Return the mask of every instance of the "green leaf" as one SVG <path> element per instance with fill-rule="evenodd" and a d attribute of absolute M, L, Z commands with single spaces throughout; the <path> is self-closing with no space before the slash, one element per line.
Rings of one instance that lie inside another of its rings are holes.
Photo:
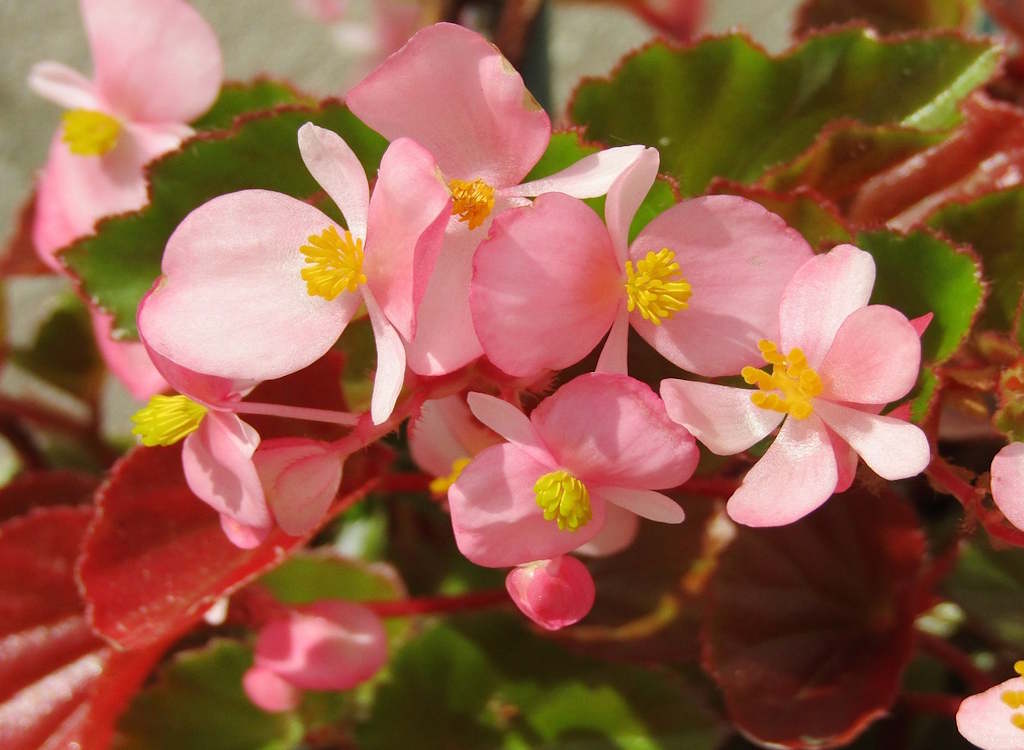
<path fill-rule="evenodd" d="M 372 714 L 356 732 L 361 746 L 369 750 L 410 746 L 422 748 L 508 748 L 555 749 L 607 747 L 628 750 L 709 750 L 718 744 L 723 731 L 680 677 L 661 671 L 581 657 L 527 631 L 520 620 L 501 615 L 458 619 L 457 627 L 439 626 L 407 646 L 394 660 L 391 681 L 380 688 Z"/>
<path fill-rule="evenodd" d="M 64 296 L 37 331 L 34 341 L 27 347 L 15 349 L 12 353 L 12 362 L 36 376 L 86 401 L 92 401 L 97 397 L 104 373 L 104 366 L 95 345 L 89 313 L 77 296 L 70 294 Z"/>
<path fill-rule="evenodd" d="M 184 748 L 201 748 L 205 750 L 286 750 L 298 747 L 304 735 L 303 725 L 294 713 L 265 713 L 250 702 L 243 692 L 241 678 L 252 662 L 251 650 L 234 641 L 217 641 L 200 650 L 179 653 L 162 671 L 156 684 L 139 694 L 119 723 L 119 734 L 113 746 L 116 750 L 180 750 Z"/>
<path fill-rule="evenodd" d="M 229 128 L 240 115 L 271 109 L 280 105 L 302 103 L 308 105 L 314 104 L 308 98 L 299 93 L 289 85 L 284 83 L 262 78 L 247 83 L 233 82 L 226 83 L 221 89 L 217 99 L 208 111 L 191 125 L 197 130 L 209 130 Z"/>
<path fill-rule="evenodd" d="M 714 176 L 745 182 L 754 181 L 773 165 L 793 160 L 809 147 L 822 127 L 834 119 L 853 118 L 868 124 L 895 124 L 927 130 L 948 129 L 958 122 L 957 104 L 964 96 L 988 80 L 1000 61 L 1000 51 L 994 44 L 947 35 L 882 40 L 865 30 L 847 29 L 813 37 L 782 57 L 772 57 L 741 35 L 706 40 L 682 50 L 658 42 L 627 58 L 610 80 L 584 82 L 577 91 L 569 113 L 573 122 L 586 127 L 586 137 L 613 144 L 642 143 L 661 150 L 663 171 L 679 180 L 683 195 L 700 195 Z"/>
<path fill-rule="evenodd" d="M 326 550 L 317 550 L 296 555 L 263 577 L 260 582 L 269 589 L 278 601 L 291 605 L 307 604 L 323 599 L 341 599 L 354 601 L 393 600 L 401 598 L 405 595 L 404 588 L 396 572 L 388 565 L 380 563 L 369 564 L 361 560 L 345 558 Z"/>
<path fill-rule="evenodd" d="M 975 0 L 900 0 L 896 2 L 872 0 L 807 0 L 799 10 L 796 30 L 798 34 L 832 25 L 855 21 L 866 22 L 879 31 L 886 34 L 921 29 L 961 28 L 967 25 L 977 4 Z"/>
<path fill-rule="evenodd" d="M 300 159 L 295 133 L 307 120 L 341 134 L 370 174 L 374 175 L 387 142 L 360 122 L 342 104 L 327 102 L 318 109 L 298 109 L 268 113 L 241 122 L 235 129 L 186 142 L 181 149 L 163 157 L 149 167 L 151 204 L 142 210 L 101 222 L 97 235 L 85 238 L 71 246 L 64 255 L 70 269 L 80 280 L 85 291 L 115 316 L 118 334 L 136 337 L 135 316 L 137 305 L 159 275 L 163 249 L 170 234 L 190 211 L 215 196 L 243 189 L 259 188 L 277 191 L 300 198 L 309 198 L 321 190 Z"/>
<path fill-rule="evenodd" d="M 1024 235 L 1024 188 L 1018 187 L 985 196 L 968 204 L 952 204 L 940 210 L 930 218 L 929 224 L 956 241 L 969 244 L 980 255 L 986 280 L 990 283 L 990 295 L 979 321 L 980 328 L 1008 332 L 1013 325 L 1024 288 Z"/>

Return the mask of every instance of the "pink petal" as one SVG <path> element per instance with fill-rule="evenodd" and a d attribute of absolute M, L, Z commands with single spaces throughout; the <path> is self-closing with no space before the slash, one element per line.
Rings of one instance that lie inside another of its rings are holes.
<path fill-rule="evenodd" d="M 442 375 L 459 369 L 481 356 L 483 351 L 474 328 L 469 303 L 474 254 L 481 240 L 486 234 L 482 228 L 472 231 L 462 222 L 449 223 L 433 273 L 429 279 L 418 311 L 416 333 L 407 348 L 409 368 L 421 375 Z"/>
<path fill-rule="evenodd" d="M 826 425 L 834 452 L 837 466 L 837 485 L 833 494 L 844 492 L 851 487 L 856 475 L 859 458 L 854 449 Z"/>
<path fill-rule="evenodd" d="M 832 430 L 848 443 L 874 472 L 885 479 L 894 480 L 915 476 L 923 471 L 930 461 L 931 453 L 927 438 L 921 428 L 902 420 L 840 405 L 823 399 L 815 399 L 814 410 Z"/>
<path fill-rule="evenodd" d="M 272 523 L 252 457 L 259 442 L 259 435 L 236 416 L 227 412 L 209 411 L 196 431 L 186 438 L 182 454 L 182 459 L 186 482 L 193 493 L 219 512 L 244 525 L 262 528 L 269 527 Z"/>
<path fill-rule="evenodd" d="M 697 439 L 717 455 L 732 455 L 746 450 L 770 434 L 781 422 L 784 417 L 783 413 L 756 407 L 751 400 L 751 390 L 676 379 L 662 380 L 660 392 L 670 418 L 687 428 Z"/>
<path fill-rule="evenodd" d="M 423 470 L 433 476 L 446 476 L 451 472 L 454 461 L 472 456 L 500 440 L 496 434 L 482 425 L 474 418 L 462 396 L 454 395 L 439 399 L 428 400 L 422 405 L 419 418 L 410 422 L 408 432 L 409 449 L 414 462 Z"/>
<path fill-rule="evenodd" d="M 359 306 L 360 294 L 344 292 L 333 301 L 309 294 L 300 273 L 306 262 L 299 249 L 312 236 L 337 225 L 318 210 L 287 195 L 261 190 L 248 190 L 215 198 L 191 212 L 170 237 L 163 258 L 163 276 L 140 306 L 138 320 L 140 332 L 152 349 L 185 368 L 222 377 L 255 380 L 273 379 L 300 370 L 318 359 L 332 346 Z"/>
<path fill-rule="evenodd" d="M 587 484 L 643 489 L 660 489 L 678 486 L 691 476 L 698 460 L 698 452 L 692 435 L 669 418 L 663 403 L 647 385 L 626 376 L 596 373 L 576 377 L 534 408 L 530 418 L 538 434 L 557 462 Z"/>
<path fill-rule="evenodd" d="M 253 549 L 259 546 L 269 536 L 272 526 L 259 527 L 242 524 L 235 520 L 231 516 L 221 513 L 220 518 L 220 524 L 225 535 L 231 543 L 242 549 Z"/>
<path fill-rule="evenodd" d="M 371 292 L 364 290 L 363 297 L 371 324 L 375 342 L 377 359 L 371 402 L 371 418 L 375 425 L 381 424 L 389 418 L 400 394 L 404 381 L 406 369 L 404 344 L 397 331 L 384 316 Z"/>
<path fill-rule="evenodd" d="M 342 461 L 329 444 L 298 438 L 284 438 L 264 442 L 252 457 L 271 510 L 278 525 L 285 533 L 294 536 L 301 536 L 311 531 L 319 524 L 337 493 L 342 475 Z"/>
<path fill-rule="evenodd" d="M 814 255 L 805 240 L 778 217 L 754 202 L 734 196 L 711 196 L 682 202 L 656 217 L 638 236 L 629 249 L 634 261 L 665 248 L 675 253 L 682 275 L 693 288 L 687 307 L 656 327 L 634 311 L 630 320 L 637 332 L 665 357 L 684 370 L 710 377 L 737 374 L 744 365 L 759 365 L 763 361 L 756 344 L 761 338 L 778 342 L 779 304 L 784 288 L 798 268 Z"/>
<path fill-rule="evenodd" d="M 258 381 L 244 381 L 221 378 L 192 371 L 177 365 L 147 346 L 146 351 L 153 365 L 170 386 L 174 390 L 204 404 L 230 410 L 230 403 L 240 399 L 256 386 Z M 146 341 L 144 337 L 141 342 L 146 346 Z"/>
<path fill-rule="evenodd" d="M 794 347 L 801 348 L 811 366 L 817 368 L 825 357 L 839 328 L 849 315 L 868 304 L 875 278 L 875 266 L 872 256 L 851 245 L 841 245 L 825 254 L 815 256 L 799 268 L 785 289 L 779 309 L 781 349 L 787 353 Z"/>
<path fill-rule="evenodd" d="M 506 589 L 517 607 L 535 623 L 548 630 L 557 630 L 575 623 L 584 618 L 592 608 L 595 596 L 595 585 L 589 572 L 580 561 L 572 557 L 563 556 L 512 569 L 506 579 Z"/>
<path fill-rule="evenodd" d="M 142 122 L 189 122 L 205 112 L 217 96 L 223 76 L 221 56 L 215 33 L 192 7 L 182 0 L 80 0 L 93 60 L 97 90 L 114 109 L 131 119 Z"/>
<path fill-rule="evenodd" d="M 59 105 L 65 109 L 76 109 L 99 110 L 102 106 L 96 95 L 92 82 L 76 71 L 60 63 L 47 61 L 35 64 L 31 69 L 28 78 L 28 87 L 40 96 Z"/>
<path fill-rule="evenodd" d="M 364 270 L 370 288 L 387 317 L 406 340 L 412 339 L 416 328 L 416 313 L 423 299 L 440 252 L 451 210 L 451 199 L 447 188 L 439 178 L 436 164 L 428 151 L 409 139 L 400 139 L 393 142 L 383 156 L 370 205 Z"/>
<path fill-rule="evenodd" d="M 507 443 L 488 448 L 476 456 L 449 490 L 448 496 L 454 534 L 460 551 L 472 562 L 486 567 L 507 567 L 564 554 L 589 541 L 599 532 L 604 523 L 605 503 L 591 492 L 591 520 L 576 531 L 560 530 L 555 522 L 545 520 L 533 489 L 538 478 L 551 471 L 551 467 L 537 461 L 517 445 Z"/>
<path fill-rule="evenodd" d="M 660 162 L 659 152 L 653 148 L 646 148 L 639 156 L 614 182 L 609 189 L 605 206 L 605 219 L 619 266 L 624 266 L 627 257 L 630 227 L 636 212 L 654 183 Z"/>
<path fill-rule="evenodd" d="M 993 459 L 991 466 L 991 487 L 993 498 L 998 508 L 1014 526 L 1024 530 L 1024 443 L 1014 442 L 1002 448 Z"/>
<path fill-rule="evenodd" d="M 579 199 L 599 197 L 606 194 L 619 176 L 637 161 L 645 151 L 654 151 L 637 145 L 605 149 L 587 156 L 570 166 L 552 175 L 518 185 L 504 188 L 500 191 L 503 196 L 514 196 L 535 197 L 547 192 L 560 192 Z"/>
<path fill-rule="evenodd" d="M 271 670 L 264 668 L 252 667 L 243 676 L 242 683 L 246 694 L 253 703 L 263 710 L 270 712 L 280 712 L 289 711 L 297 707 L 301 700 L 301 693 L 290 683 L 284 680 Z"/>
<path fill-rule="evenodd" d="M 630 546 L 636 537 L 639 529 L 639 516 L 616 505 L 607 503 L 605 513 L 605 522 L 599 533 L 592 540 L 574 550 L 577 554 L 598 557 L 609 556 L 624 550 Z"/>
<path fill-rule="evenodd" d="M 512 376 L 532 376 L 546 369 L 557 370 L 570 366 L 587 355 L 611 326 L 624 293 L 622 285 L 623 269 L 616 263 L 606 229 L 595 213 L 584 203 L 556 192 L 540 196 L 531 207 L 506 211 L 494 220 L 489 238 L 476 251 L 470 301 L 474 325 L 486 356 L 498 367 Z"/>
<path fill-rule="evenodd" d="M 532 422 L 517 408 L 511 404 L 498 398 L 477 392 L 470 392 L 467 397 L 467 403 L 474 416 L 483 424 L 505 439 L 529 451 L 538 461 L 545 462 L 551 460 L 550 455 L 537 433 Z"/>
<path fill-rule="evenodd" d="M 639 516 L 656 522 L 673 524 L 682 523 L 685 517 L 683 509 L 672 499 L 660 493 L 649 490 L 618 487 L 600 486 L 593 490 L 607 502 L 629 511 Z"/>
<path fill-rule="evenodd" d="M 834 492 L 838 479 L 835 455 L 825 425 L 816 415 L 803 420 L 786 419 L 776 439 L 765 454 L 747 473 L 740 488 L 728 500 L 726 512 L 737 523 L 758 527 L 786 525 L 800 519 L 822 505 Z"/>
<path fill-rule="evenodd" d="M 923 336 L 932 321 L 935 314 L 930 312 L 910 320 L 909 322 L 916 332 L 919 337 Z"/>
<path fill-rule="evenodd" d="M 390 140 L 407 135 L 432 152 L 448 179 L 480 179 L 497 188 L 518 184 L 543 154 L 550 137 L 550 120 L 523 85 L 521 77 L 491 44 L 474 31 L 444 22 L 419 31 L 409 42 L 348 93 L 345 101 L 357 116 Z"/>
<path fill-rule="evenodd" d="M 94 334 L 100 354 L 109 369 L 137 400 L 144 401 L 168 388 L 167 382 L 154 366 L 143 344 L 130 341 L 116 341 L 111 337 L 112 327 L 112 316 L 91 307 L 90 312 Z"/>
<path fill-rule="evenodd" d="M 957 728 L 962 736 L 970 742 L 983 750 L 1020 750 L 1024 745 L 1024 732 L 1012 723 L 1012 717 L 1016 712 L 1002 700 L 1003 693 L 1008 691 L 1017 692 L 1024 690 L 1024 680 L 1016 676 L 979 694 L 970 696 L 962 702 L 956 715 Z"/>
<path fill-rule="evenodd" d="M 628 371 L 628 351 L 629 315 L 625 302 L 620 302 L 619 307 L 604 345 L 601 350 L 595 371 L 604 373 L 626 375 Z"/>
<path fill-rule="evenodd" d="M 314 603 L 281 619 L 271 621 L 261 630 L 255 651 L 255 667 L 273 672 L 298 688 L 313 690 L 347 690 L 373 677 L 386 662 L 388 654 L 386 633 L 380 619 L 366 607 L 348 601 L 330 600 Z"/>
<path fill-rule="evenodd" d="M 366 239 L 369 201 L 369 187 L 366 175 L 361 163 L 346 142 L 336 133 L 307 122 L 298 129 L 298 145 L 301 157 L 309 172 L 341 211 L 349 231 L 357 238 Z"/>
<path fill-rule="evenodd" d="M 818 370 L 825 387 L 824 392 L 830 400 L 868 404 L 885 404 L 903 397 L 911 390 L 916 382 L 920 368 L 921 350 L 920 340 L 917 333 L 902 313 L 888 306 L 871 305 L 855 311 L 843 322 Z"/>

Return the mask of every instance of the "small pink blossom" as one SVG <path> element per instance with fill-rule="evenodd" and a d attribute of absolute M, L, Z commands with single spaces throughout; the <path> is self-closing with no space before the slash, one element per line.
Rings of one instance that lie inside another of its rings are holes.
<path fill-rule="evenodd" d="M 521 183 L 546 150 L 551 136 L 551 121 L 526 88 L 520 76 L 494 46 L 477 33 L 460 26 L 440 22 L 419 32 L 347 95 L 346 102 L 361 119 L 388 138 L 412 137 L 433 154 L 453 195 L 453 211 L 435 273 L 431 276 L 420 311 L 423 322 L 408 349 L 410 369 L 422 375 L 439 375 L 456 370 L 480 356 L 483 351 L 474 329 L 468 301 L 473 256 L 494 218 L 507 208 L 529 204 L 528 198 L 556 190 L 582 199 L 604 195 L 615 178 L 644 151 L 640 145 L 609 149 L 587 157 L 553 176 L 526 183 Z"/>
<path fill-rule="evenodd" d="M 262 381 L 297 372 L 323 355 L 335 342 L 362 304 L 369 315 L 377 347 L 377 366 L 370 411 L 375 425 L 388 418 L 402 388 L 406 366 L 405 343 L 415 335 L 418 309 L 437 256 L 450 207 L 449 193 L 437 178 L 434 158 L 410 139 L 395 140 L 384 154 L 372 198 L 364 170 L 354 153 L 337 134 L 308 123 L 298 130 L 299 149 L 308 169 L 341 210 L 349 229 L 344 229 L 315 207 L 286 195 L 263 190 L 248 190 L 217 197 L 188 214 L 170 238 L 162 262 L 163 275 L 140 305 L 137 325 L 151 350 L 182 367 L 223 378 Z"/>
<path fill-rule="evenodd" d="M 956 716 L 957 727 L 961 735 L 970 742 L 983 750 L 1021 750 L 1024 746 L 1024 677 L 1024 662 L 1019 662 L 1014 666 L 1019 675 L 979 694 L 970 696 L 962 702 Z"/>
<path fill-rule="evenodd" d="M 619 541 L 623 518 L 636 514 L 659 522 L 680 523 L 685 514 L 673 499 L 653 490 L 676 487 L 690 477 L 699 457 L 691 434 L 669 419 L 659 398 L 644 384 L 622 375 L 594 373 L 576 377 L 538 405 L 528 417 L 506 401 L 478 393 L 469 394 L 469 405 L 475 417 L 508 441 L 483 450 L 466 466 L 448 493 L 453 528 L 459 549 L 471 562 L 490 567 L 504 567 L 558 557 L 607 535 Z"/>
<path fill-rule="evenodd" d="M 388 653 L 386 633 L 379 618 L 367 608 L 352 602 L 332 600 L 318 602 L 289 612 L 286 616 L 270 621 L 260 632 L 254 654 L 254 666 L 243 676 L 243 685 L 248 696 L 255 704 L 269 711 L 289 710 L 299 704 L 299 690 L 348 690 L 372 678 L 386 664 Z"/>
<path fill-rule="evenodd" d="M 605 222 L 585 203 L 557 192 L 540 196 L 532 206 L 510 210 L 496 219 L 489 236 L 475 255 L 470 302 L 474 325 L 488 359 L 510 375 L 520 376 L 568 367 L 582 359 L 608 334 L 598 365 L 600 371 L 626 373 L 628 331 L 631 326 L 668 360 L 686 370 L 710 377 L 732 373 L 757 354 L 756 341 L 778 335 L 778 296 L 797 268 L 813 254 L 806 242 L 780 219 L 752 201 L 732 196 L 711 196 L 683 202 L 660 214 L 629 244 L 628 235 L 634 215 L 655 180 L 660 157 L 655 149 L 647 149 L 611 184 L 605 205 Z"/>
<path fill-rule="evenodd" d="M 486 448 L 501 442 L 501 438 L 474 418 L 462 396 L 453 395 L 442 399 L 428 400 L 422 406 L 419 417 L 411 422 L 408 431 L 408 443 L 412 459 L 422 470 L 436 478 L 431 484 L 431 492 L 440 497 L 447 496 L 447 490 L 474 456 Z"/>
<path fill-rule="evenodd" d="M 593 580 L 585 566 L 574 557 L 562 556 L 551 560 L 546 560 L 519 566 L 510 571 L 506 579 L 506 587 L 510 596 L 520 610 L 541 627 L 550 630 L 557 630 L 576 623 L 588 614 L 593 605 L 595 597 L 595 588 Z"/>
<path fill-rule="evenodd" d="M 994 458 L 991 465 L 991 489 L 994 502 L 1009 522 L 1018 528 L 1024 530 L 1024 442 L 1015 442 L 1003 447 Z"/>
<path fill-rule="evenodd" d="M 733 520 L 756 527 L 789 524 L 816 509 L 834 493 L 850 487 L 859 455 L 876 474 L 891 481 L 916 475 L 926 467 L 931 456 L 927 438 L 918 427 L 903 420 L 878 414 L 885 405 L 903 398 L 916 383 L 922 354 L 917 330 L 901 312 L 884 305 L 868 305 L 876 274 L 872 256 L 848 244 L 806 261 L 785 288 L 779 310 L 780 347 L 770 341 L 761 342 L 762 357 L 774 366 L 771 375 L 755 359 L 741 372 L 748 383 L 759 386 L 757 391 L 699 382 L 669 379 L 661 383 L 661 393 L 671 417 L 688 429 L 715 454 L 729 455 L 745 451 L 781 425 L 777 438 L 729 500 L 727 510 Z"/>

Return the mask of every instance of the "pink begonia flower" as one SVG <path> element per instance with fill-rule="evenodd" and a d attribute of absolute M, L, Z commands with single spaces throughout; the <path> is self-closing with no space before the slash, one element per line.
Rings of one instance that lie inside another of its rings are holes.
<path fill-rule="evenodd" d="M 519 609 L 538 625 L 549 630 L 557 630 L 576 623 L 588 614 L 593 605 L 595 597 L 595 585 L 587 568 L 577 559 L 567 556 L 561 556 L 551 560 L 540 561 L 517 567 L 510 571 L 506 579 L 506 587 L 510 596 Z"/>
<path fill-rule="evenodd" d="M 299 151 L 310 172 L 341 210 L 348 226 L 347 232 L 315 207 L 286 195 L 263 190 L 248 190 L 217 197 L 189 213 L 169 239 L 162 261 L 163 275 L 140 305 L 137 324 L 150 349 L 184 368 L 224 378 L 260 381 L 281 377 L 306 367 L 331 348 L 361 305 L 365 305 L 376 341 L 377 365 L 370 410 L 375 425 L 389 417 L 402 387 L 406 370 L 405 343 L 415 335 L 417 311 L 437 256 L 451 202 L 430 154 L 410 139 L 395 140 L 383 156 L 372 198 L 362 165 L 339 135 L 307 123 L 298 132 Z"/>
<path fill-rule="evenodd" d="M 643 383 L 622 375 L 591 373 L 570 381 L 536 407 L 528 418 L 510 403 L 479 393 L 469 394 L 469 406 L 477 418 L 508 441 L 481 451 L 465 468 L 447 495 L 458 549 L 471 561 L 487 567 L 503 567 L 558 557 L 596 539 L 605 532 L 616 538 L 623 516 L 634 514 L 659 522 L 680 523 L 684 512 L 674 500 L 654 490 L 676 487 L 688 479 L 696 467 L 698 453 L 692 435 L 668 418 L 661 400 Z"/>
<path fill-rule="evenodd" d="M 144 207 L 148 201 L 144 165 L 176 147 L 193 132 L 186 124 L 206 111 L 217 97 L 222 79 L 222 61 L 215 34 L 197 12 L 182 0 L 84 0 L 80 3 L 94 66 L 93 81 L 57 62 L 38 63 L 29 74 L 29 85 L 36 93 L 66 108 L 64 123 L 52 141 L 47 162 L 38 179 L 33 238 L 40 259 L 54 271 L 64 272 L 55 251 L 90 233 L 98 219 Z M 93 321 L 100 350 L 110 369 L 141 400 L 167 387 L 154 372 L 139 344 L 111 340 L 109 317 L 93 309 Z"/>
<path fill-rule="evenodd" d="M 474 418 L 462 396 L 453 395 L 441 399 L 429 400 L 423 404 L 418 418 L 410 423 L 408 431 L 408 443 L 412 459 L 422 470 L 435 478 L 430 485 L 431 493 L 438 497 L 446 497 L 449 488 L 457 479 L 461 472 L 474 456 L 486 448 L 502 442 L 501 438 Z"/>
<path fill-rule="evenodd" d="M 348 690 L 372 678 L 386 664 L 388 655 L 387 637 L 381 620 L 370 610 L 353 602 L 331 600 L 317 602 L 289 612 L 287 616 L 273 620 L 262 628 L 255 648 L 254 665 L 243 677 L 243 687 L 252 702 L 268 711 L 289 710 L 299 704 L 298 690 Z"/>
<path fill-rule="evenodd" d="M 991 490 L 995 504 L 1011 524 L 1024 531 L 1024 442 L 1015 442 L 1003 447 L 994 458 L 991 465 Z"/>
<path fill-rule="evenodd" d="M 803 264 L 786 287 L 779 307 L 780 345 L 766 340 L 760 343 L 764 361 L 772 365 L 772 374 L 760 369 L 757 360 L 742 370 L 743 378 L 759 390 L 672 379 L 662 381 L 661 393 L 671 418 L 683 425 L 715 454 L 728 455 L 745 451 L 782 425 L 774 443 L 749 472 L 728 502 L 727 511 L 734 521 L 753 526 L 776 526 L 791 523 L 813 511 L 834 493 L 850 487 L 859 455 L 877 475 L 891 481 L 916 475 L 928 465 L 930 457 L 929 443 L 921 428 L 900 419 L 878 414 L 884 405 L 903 398 L 916 383 L 922 353 L 917 331 L 902 313 L 885 305 L 868 305 L 875 278 L 874 258 L 851 245 L 842 245 Z"/>
<path fill-rule="evenodd" d="M 1017 676 L 976 695 L 969 696 L 962 702 L 956 715 L 956 721 L 959 732 L 967 740 L 983 750 L 1021 750 L 1024 746 L 1024 661 L 1018 661 L 1015 665 Z"/>
<path fill-rule="evenodd" d="M 474 328 L 468 301 L 474 251 L 487 235 L 492 219 L 508 208 L 529 204 L 528 198 L 556 190 L 582 199 L 604 195 L 614 180 L 643 150 L 641 146 L 612 148 L 587 157 L 553 176 L 520 184 L 546 150 L 551 136 L 550 119 L 529 93 L 519 75 L 497 49 L 478 34 L 460 26 L 440 22 L 421 31 L 350 92 L 345 101 L 357 116 L 388 138 L 411 137 L 433 153 L 453 196 L 453 211 L 435 273 L 431 277 L 419 312 L 423 323 L 408 347 L 409 367 L 418 374 L 439 375 L 456 370 L 483 354 Z"/>
<path fill-rule="evenodd" d="M 797 232 L 755 202 L 732 196 L 711 196 L 682 202 L 659 215 L 628 245 L 628 234 L 633 217 L 656 177 L 660 157 L 656 149 L 648 149 L 612 183 L 605 205 L 606 223 L 585 203 L 557 192 L 540 196 L 531 206 L 512 210 L 498 217 L 475 257 L 470 302 L 475 328 L 488 359 L 507 373 L 518 376 L 568 367 L 584 358 L 610 331 L 598 364 L 598 371 L 625 373 L 628 332 L 630 325 L 669 361 L 683 369 L 709 377 L 733 373 L 757 354 L 757 340 L 778 337 L 778 297 L 796 269 L 812 255 L 812 250 Z"/>

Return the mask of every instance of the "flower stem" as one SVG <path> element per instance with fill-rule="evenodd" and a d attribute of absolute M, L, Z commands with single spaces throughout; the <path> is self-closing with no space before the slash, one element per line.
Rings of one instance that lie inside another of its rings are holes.
<path fill-rule="evenodd" d="M 920 649 L 944 664 L 954 673 L 961 678 L 972 692 L 980 692 L 992 686 L 994 682 L 990 675 L 976 666 L 967 654 L 945 639 L 926 633 L 918 633 L 917 637 Z"/>
<path fill-rule="evenodd" d="M 345 412 L 313 408 L 241 401 L 229 403 L 230 409 L 236 413 L 282 417 L 308 421 L 324 422 L 348 426 L 358 425 L 361 415 L 357 413 Z"/>
<path fill-rule="evenodd" d="M 950 717 L 955 717 L 963 698 L 939 693 L 905 692 L 900 696 L 900 703 L 914 713 L 935 714 Z"/>

